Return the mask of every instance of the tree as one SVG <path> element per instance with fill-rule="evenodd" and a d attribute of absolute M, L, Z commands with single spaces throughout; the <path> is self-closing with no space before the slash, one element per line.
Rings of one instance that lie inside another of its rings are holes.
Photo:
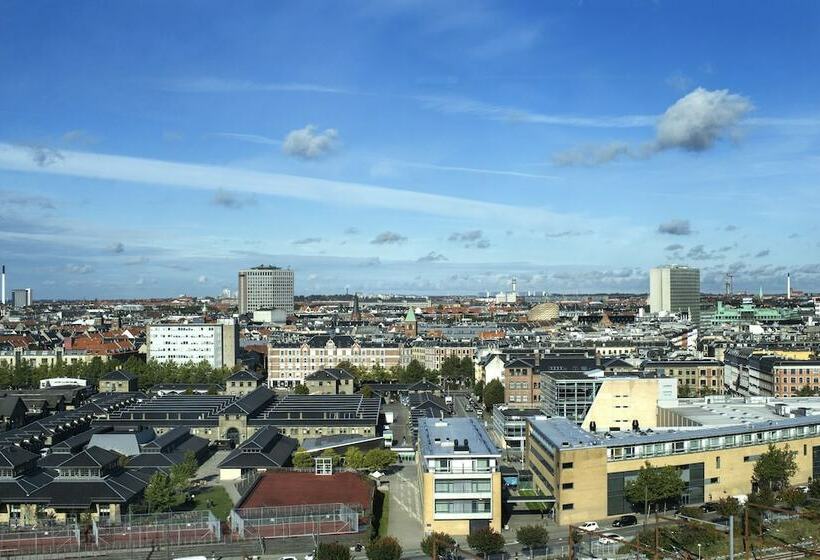
<path fill-rule="evenodd" d="M 365 454 L 357 447 L 350 447 L 345 451 L 344 458 L 344 465 L 349 468 L 354 469 L 362 469 L 365 465 Z"/>
<path fill-rule="evenodd" d="M 335 366 L 338 369 L 342 369 L 346 371 L 352 375 L 355 379 L 359 380 L 364 378 L 365 370 L 353 364 L 347 360 L 343 360 Z"/>
<path fill-rule="evenodd" d="M 816 478 L 810 483 L 809 487 L 808 496 L 816 500 L 820 500 L 820 478 Z"/>
<path fill-rule="evenodd" d="M 408 364 L 406 368 L 399 372 L 399 381 L 402 383 L 412 383 L 420 381 L 427 377 L 429 375 L 429 371 L 417 360 L 413 358 Z"/>
<path fill-rule="evenodd" d="M 797 393 L 797 396 L 802 397 L 806 397 L 817 396 L 820 391 L 808 385 L 804 385 Z"/>
<path fill-rule="evenodd" d="M 781 449 L 769 444 L 768 450 L 759 457 L 754 467 L 752 479 L 752 484 L 761 490 L 767 490 L 771 492 L 778 492 L 788 487 L 789 481 L 795 474 L 797 470 L 797 465 L 795 459 L 796 452 L 789 450 L 788 445 Z"/>
<path fill-rule="evenodd" d="M 477 552 L 485 556 L 502 550 L 506 541 L 503 536 L 491 528 L 487 527 L 476 531 L 468 535 L 467 541 L 470 547 Z"/>
<path fill-rule="evenodd" d="M 680 497 L 685 489 L 685 484 L 681 477 L 679 472 L 674 466 L 654 467 L 648 461 L 641 468 L 637 478 L 633 481 L 627 482 L 625 490 L 626 499 L 633 504 L 642 504 L 645 516 L 645 523 L 653 505 L 657 514 L 659 506 Z"/>
<path fill-rule="evenodd" d="M 161 472 L 157 472 L 151 478 L 145 490 L 145 498 L 150 512 L 162 512 L 170 510 L 176 500 L 177 494 L 176 490 L 170 476 Z"/>
<path fill-rule="evenodd" d="M 504 387 L 498 378 L 491 381 L 484 387 L 482 400 L 486 409 L 491 410 L 494 405 L 504 403 Z"/>
<path fill-rule="evenodd" d="M 741 511 L 741 505 L 738 499 L 731 496 L 726 496 L 716 502 L 716 508 L 718 513 L 723 517 L 738 516 Z"/>
<path fill-rule="evenodd" d="M 425 555 L 433 557 L 434 547 L 437 556 L 445 554 L 454 548 L 456 543 L 452 536 L 446 533 L 440 532 L 432 532 L 421 541 L 420 546 Z"/>
<path fill-rule="evenodd" d="M 397 458 L 396 453 L 388 449 L 380 448 L 375 448 L 368 451 L 364 454 L 363 463 L 364 467 L 370 470 L 383 470 L 388 468 L 396 462 Z"/>
<path fill-rule="evenodd" d="M 293 393 L 296 395 L 307 395 L 310 393 L 309 388 L 305 385 L 301 383 L 299 383 L 294 386 Z"/>
<path fill-rule="evenodd" d="M 396 539 L 389 536 L 378 538 L 366 546 L 366 553 L 368 560 L 401 560 L 402 548 Z"/>
<path fill-rule="evenodd" d="M 540 525 L 529 525 L 518 528 L 516 532 L 516 539 L 520 544 L 530 550 L 532 556 L 532 549 L 546 546 L 549 537 L 547 529 Z"/>
<path fill-rule="evenodd" d="M 780 492 L 780 500 L 793 509 L 803 505 L 809 500 L 807 494 L 800 489 L 791 487 L 785 489 Z"/>
<path fill-rule="evenodd" d="M 294 453 L 292 459 L 293 466 L 297 468 L 314 468 L 314 460 L 311 454 L 306 451 L 305 449 L 300 447 Z"/>
<path fill-rule="evenodd" d="M 331 449 L 327 449 L 321 453 L 321 457 L 330 458 L 333 466 L 337 466 L 341 459 L 339 455 L 335 450 Z"/>
<path fill-rule="evenodd" d="M 483 393 L 485 386 L 484 381 L 479 381 L 474 385 L 473 389 L 473 393 L 479 400 L 483 398 Z"/>
<path fill-rule="evenodd" d="M 364 385 L 360 390 L 361 395 L 365 398 L 371 398 L 375 395 L 370 385 Z"/>
<path fill-rule="evenodd" d="M 320 543 L 317 548 L 316 555 L 316 560 L 350 560 L 350 552 L 348 547 L 336 542 L 331 543 Z"/>

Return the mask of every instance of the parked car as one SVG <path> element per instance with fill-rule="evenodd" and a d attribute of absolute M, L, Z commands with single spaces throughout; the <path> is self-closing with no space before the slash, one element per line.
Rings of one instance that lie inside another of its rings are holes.
<path fill-rule="evenodd" d="M 707 502 L 700 506 L 701 511 L 705 513 L 711 513 L 717 511 L 717 505 L 713 502 Z"/>
<path fill-rule="evenodd" d="M 638 521 L 637 517 L 634 515 L 623 515 L 617 519 L 612 523 L 613 527 L 624 527 L 637 525 Z"/>
<path fill-rule="evenodd" d="M 597 531 L 599 527 L 598 523 L 594 521 L 588 521 L 580 524 L 578 527 L 579 530 L 590 532 Z"/>
<path fill-rule="evenodd" d="M 606 533 L 598 539 L 599 544 L 605 545 L 614 544 L 625 541 L 624 537 L 621 536 L 615 533 Z"/>

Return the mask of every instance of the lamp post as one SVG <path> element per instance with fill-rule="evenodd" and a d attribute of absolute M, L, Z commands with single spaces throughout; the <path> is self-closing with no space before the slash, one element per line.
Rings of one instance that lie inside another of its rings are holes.
<path fill-rule="evenodd" d="M 698 560 L 701 560 L 701 545 L 699 542 L 697 546 L 698 548 Z"/>

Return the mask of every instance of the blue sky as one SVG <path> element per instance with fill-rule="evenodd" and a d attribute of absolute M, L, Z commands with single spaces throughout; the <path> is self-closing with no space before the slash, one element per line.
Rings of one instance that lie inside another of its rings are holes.
<path fill-rule="evenodd" d="M 133 297 L 213 293 L 236 286 L 236 270 L 265 262 L 295 268 L 298 293 L 359 292 L 471 293 L 504 289 L 515 275 L 521 290 L 559 292 L 646 291 L 649 267 L 669 262 L 703 268 L 704 290 L 720 290 L 725 272 L 732 271 L 739 289 L 784 291 L 786 270 L 798 289 L 820 290 L 820 251 L 817 218 L 820 207 L 820 78 L 820 5 L 809 2 L 550 2 L 481 2 L 401 0 L 348 2 L 4 2 L 0 20 L 0 260 L 7 265 L 10 287 L 31 286 L 38 297 Z"/>

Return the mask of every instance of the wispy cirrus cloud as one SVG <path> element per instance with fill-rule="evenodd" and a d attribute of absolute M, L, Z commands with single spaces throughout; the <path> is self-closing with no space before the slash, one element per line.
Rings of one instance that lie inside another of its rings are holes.
<path fill-rule="evenodd" d="M 448 260 L 446 256 L 440 253 L 434 252 L 436 251 L 432 251 L 428 253 L 428 254 L 418 258 L 417 261 L 420 262 L 442 262 Z"/>
<path fill-rule="evenodd" d="M 227 166 L 196 164 L 90 152 L 62 151 L 60 159 L 43 166 L 29 148 L 0 143 L 0 169 L 86 178 L 94 180 L 124 182 L 200 190 L 216 193 L 220 191 L 275 196 L 329 204 L 410 211 L 422 214 L 478 220 L 482 219 L 505 222 L 518 225 L 525 224 L 536 226 L 547 224 L 569 227 L 578 220 L 580 216 L 553 212 L 542 208 L 481 201 L 462 197 L 358 183 L 321 179 L 311 177 L 255 171 Z M 231 208 L 235 207 L 223 193 L 213 203 Z"/>
<path fill-rule="evenodd" d="M 261 135 L 229 132 L 217 132 L 210 135 L 213 136 L 227 139 L 259 144 L 272 145 L 281 145 L 282 141 L 275 139 L 266 137 Z"/>
<path fill-rule="evenodd" d="M 560 178 L 556 175 L 537 174 L 512 170 L 501 170 L 460 166 L 456 166 L 404 161 L 398 160 L 386 160 L 381 164 L 413 168 L 435 170 L 453 172 L 460 172 L 474 174 L 480 174 L 504 176 L 520 178 L 556 180 Z"/>
<path fill-rule="evenodd" d="M 292 245 L 307 245 L 320 243 L 324 240 L 320 237 L 309 237 L 305 238 L 299 239 L 292 241 Z"/>
<path fill-rule="evenodd" d="M 246 80 L 233 80 L 216 77 L 198 77 L 169 81 L 162 84 L 161 89 L 168 91 L 195 93 L 230 93 L 253 92 L 286 92 L 319 93 L 351 95 L 357 93 L 349 89 L 312 83 L 296 82 L 258 82 Z"/>

